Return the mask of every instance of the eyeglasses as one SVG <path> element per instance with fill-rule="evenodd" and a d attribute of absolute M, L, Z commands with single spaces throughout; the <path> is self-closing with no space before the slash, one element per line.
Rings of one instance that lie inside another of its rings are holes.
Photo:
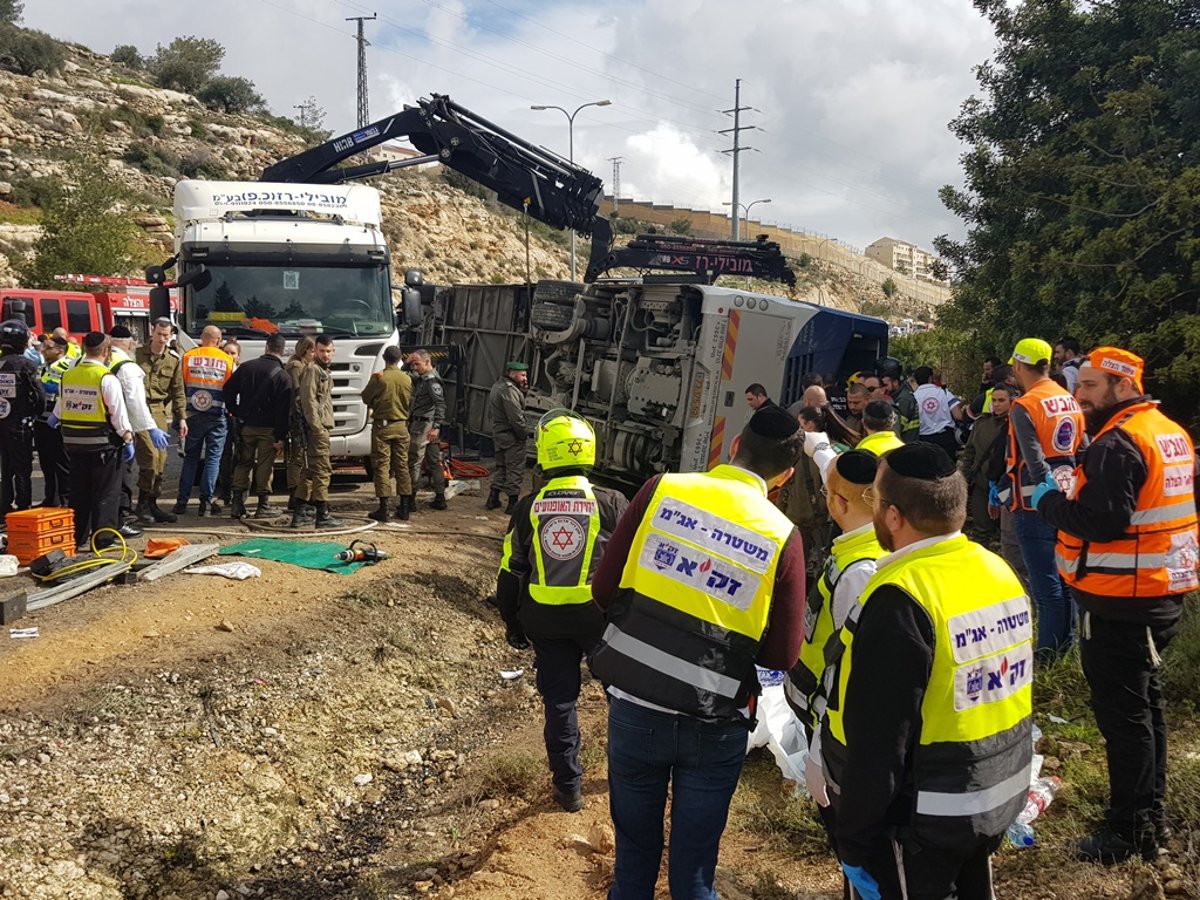
<path fill-rule="evenodd" d="M 877 501 L 881 503 L 884 502 L 882 498 L 875 489 L 873 485 L 866 487 L 862 493 L 862 498 L 873 506 L 875 505 Z"/>

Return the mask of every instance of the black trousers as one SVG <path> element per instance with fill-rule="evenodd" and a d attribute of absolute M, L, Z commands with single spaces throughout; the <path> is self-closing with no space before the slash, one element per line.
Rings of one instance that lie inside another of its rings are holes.
<path fill-rule="evenodd" d="M 122 481 L 122 468 L 119 449 L 110 448 L 97 452 L 70 452 L 70 501 L 75 514 L 75 532 L 77 552 L 84 552 L 88 547 L 92 534 L 100 528 L 118 528 L 118 510 Z"/>
<path fill-rule="evenodd" d="M 13 510 L 24 510 L 32 506 L 32 477 L 34 443 L 32 426 L 26 424 L 14 423 L 0 428 L 0 515 Z"/>
<path fill-rule="evenodd" d="M 959 448 L 954 428 L 950 428 L 938 433 L 930 435 L 920 435 L 919 441 L 936 445 L 945 450 L 952 460 L 956 458 Z"/>
<path fill-rule="evenodd" d="M 958 852 L 903 844 L 896 840 L 881 840 L 871 853 L 866 868 L 879 884 L 882 900 L 990 900 L 994 898 L 990 857 L 998 848 L 1001 838 L 982 839 L 975 847 Z"/>
<path fill-rule="evenodd" d="M 582 780 L 582 768 L 579 761 L 580 739 L 576 707 L 581 685 L 581 661 L 595 647 L 596 639 L 544 638 L 530 636 L 535 653 L 536 685 L 543 699 L 545 716 L 544 738 L 553 782 L 561 791 L 570 792 L 579 788 Z"/>
<path fill-rule="evenodd" d="M 34 422 L 34 439 L 44 480 L 44 505 L 54 507 L 67 507 L 69 503 L 69 462 L 60 430 L 49 426 L 44 422 Z"/>
<path fill-rule="evenodd" d="M 1091 703 L 1098 727 L 1105 739 L 1111 797 L 1106 819 L 1113 831 L 1130 841 L 1153 840 L 1153 828 L 1163 822 L 1167 767 L 1167 737 L 1159 656 L 1179 631 L 1180 622 L 1151 626 L 1115 621 L 1084 612 L 1082 616 L 1080 650 L 1082 668 L 1091 690 Z"/>

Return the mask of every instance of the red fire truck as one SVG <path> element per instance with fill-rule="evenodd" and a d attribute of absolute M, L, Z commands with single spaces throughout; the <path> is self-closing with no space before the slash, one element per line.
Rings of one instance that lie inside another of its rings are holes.
<path fill-rule="evenodd" d="M 18 288 L 0 289 L 0 321 L 15 318 L 25 321 L 32 333 L 39 335 L 52 332 L 55 328 L 64 327 L 75 340 L 80 340 L 87 332 L 97 330 L 107 332 L 116 324 L 126 325 L 142 342 L 148 341 L 150 324 L 149 285 L 136 279 L 86 275 L 63 275 L 56 278 L 64 283 L 84 286 L 93 290 L 59 291 Z M 172 308 L 174 312 L 176 302 L 172 297 Z"/>

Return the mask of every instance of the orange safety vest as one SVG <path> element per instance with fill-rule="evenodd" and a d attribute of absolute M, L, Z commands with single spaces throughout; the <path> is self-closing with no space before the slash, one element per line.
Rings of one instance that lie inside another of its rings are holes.
<path fill-rule="evenodd" d="M 223 389 L 232 373 L 233 361 L 227 353 L 215 347 L 201 346 L 187 351 L 182 357 L 182 374 L 189 413 L 204 413 L 212 410 L 223 411 L 225 405 Z"/>
<path fill-rule="evenodd" d="M 1076 462 L 1076 457 L 1085 434 L 1085 419 L 1074 397 L 1051 380 L 1045 379 L 1012 402 L 1029 412 L 1048 467 L 1064 491 L 1068 492 L 1070 476 Z M 1030 477 L 1026 462 L 1020 454 L 1010 416 L 1006 473 L 1012 490 L 1011 506 L 1012 510 L 1032 510 L 1031 498 L 1038 483 Z"/>
<path fill-rule="evenodd" d="M 1136 403 L 1114 418 L 1095 436 L 1097 440 L 1115 427 L 1124 430 L 1137 446 L 1147 466 L 1147 477 L 1138 495 L 1136 508 L 1124 535 L 1114 541 L 1092 544 L 1060 530 L 1056 548 L 1057 567 L 1068 584 L 1090 594 L 1109 597 L 1147 598 L 1185 593 L 1199 588 L 1197 522 L 1194 491 L 1195 453 L 1191 439 L 1182 428 L 1159 412 L 1154 401 Z M 1076 490 L 1086 482 L 1082 465 L 1075 472 Z"/>

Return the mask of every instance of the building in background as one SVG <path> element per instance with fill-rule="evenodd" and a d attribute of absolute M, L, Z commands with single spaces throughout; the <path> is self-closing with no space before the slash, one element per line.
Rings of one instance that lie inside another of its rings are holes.
<path fill-rule="evenodd" d="M 882 237 L 866 247 L 864 255 L 901 274 L 932 282 L 945 283 L 933 274 L 938 260 L 935 255 L 910 243 L 889 237 Z"/>

